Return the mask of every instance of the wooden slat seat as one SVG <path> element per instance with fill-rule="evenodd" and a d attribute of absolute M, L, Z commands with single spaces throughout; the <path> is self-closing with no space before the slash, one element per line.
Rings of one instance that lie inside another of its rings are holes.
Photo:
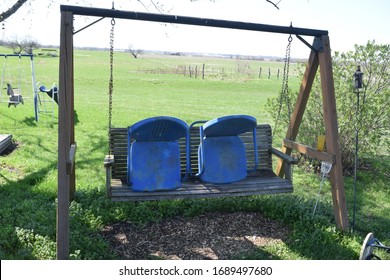
<path fill-rule="evenodd" d="M 127 128 L 112 128 L 110 132 L 110 147 L 113 154 L 106 156 L 105 163 L 107 179 L 106 181 L 107 195 L 114 201 L 133 201 L 156 200 L 181 199 L 204 198 L 235 196 L 246 196 L 264 194 L 287 193 L 293 191 L 291 172 L 291 164 L 297 163 L 294 159 L 287 155 L 280 152 L 272 147 L 272 136 L 271 127 L 267 124 L 262 125 L 258 125 L 256 131 L 256 137 L 258 157 L 258 163 L 257 170 L 254 170 L 255 162 L 253 143 L 253 135 L 251 132 L 240 135 L 246 147 L 247 165 L 247 169 L 252 171 L 248 172 L 247 178 L 237 182 L 226 184 L 214 184 L 201 182 L 195 175 L 198 171 L 198 163 L 199 127 L 192 127 L 190 131 L 190 162 L 191 176 L 184 178 L 186 162 L 185 148 L 184 141 L 180 141 L 183 176 L 183 183 L 179 189 L 153 192 L 135 192 L 131 190 L 131 186 L 127 186 Z M 286 178 L 280 178 L 272 171 L 272 155 L 278 156 L 284 159 L 285 163 L 285 170 Z"/>

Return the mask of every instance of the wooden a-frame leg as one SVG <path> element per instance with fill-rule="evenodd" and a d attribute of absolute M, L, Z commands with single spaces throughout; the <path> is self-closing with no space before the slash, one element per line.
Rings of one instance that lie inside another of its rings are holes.
<path fill-rule="evenodd" d="M 69 158 L 72 154 L 72 162 L 74 162 L 74 154 L 71 150 L 73 144 L 75 153 L 74 118 L 74 111 L 73 60 L 73 13 L 69 12 L 61 12 L 60 52 L 59 83 L 59 90 L 61 93 L 59 97 L 58 136 L 58 183 L 57 206 L 57 230 L 56 234 L 57 248 L 57 259 L 69 259 L 69 212 L 70 200 L 72 199 L 75 187 L 75 164 L 69 164 Z"/>
<path fill-rule="evenodd" d="M 318 56 L 317 52 L 311 51 L 308 62 L 302 81 L 300 88 L 299 94 L 295 105 L 294 110 L 291 116 L 290 123 L 285 138 L 290 140 L 295 141 L 303 116 L 310 93 L 319 64 Z M 283 160 L 279 159 L 276 168 L 276 174 L 281 177 L 284 177 L 284 164 L 285 164 Z M 290 155 L 292 150 L 282 145 L 282 152 Z"/>
<path fill-rule="evenodd" d="M 322 36 L 323 47 L 323 51 L 319 52 L 311 52 L 306 70 L 303 78 L 298 97 L 290 122 L 286 136 L 286 139 L 295 141 L 302 119 L 318 67 L 320 66 L 321 83 L 322 87 L 323 105 L 326 134 L 327 152 L 335 156 L 336 162 L 330 173 L 330 179 L 332 187 L 332 191 L 333 209 L 337 227 L 343 231 L 347 231 L 349 227 L 342 170 L 341 157 L 339 144 L 338 127 L 335 96 L 333 75 L 329 36 Z M 276 174 L 282 178 L 284 175 L 284 165 L 283 161 L 279 160 L 276 169 Z M 291 149 L 282 146 L 282 151 L 287 154 L 291 155 Z"/>
<path fill-rule="evenodd" d="M 333 208 L 336 221 L 338 228 L 344 231 L 347 231 L 349 226 L 344 186 L 339 139 L 338 128 L 335 93 L 333 75 L 331 55 L 330 45 L 328 36 L 323 36 L 322 39 L 324 47 L 324 51 L 319 54 L 320 71 L 322 91 L 323 103 L 324 118 L 326 133 L 326 147 L 328 153 L 335 155 L 336 163 L 332 168 L 330 174 L 330 178 L 332 189 Z"/>

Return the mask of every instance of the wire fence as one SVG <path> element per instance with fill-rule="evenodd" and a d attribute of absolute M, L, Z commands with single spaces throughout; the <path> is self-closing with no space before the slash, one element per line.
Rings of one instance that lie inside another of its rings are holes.
<path fill-rule="evenodd" d="M 282 67 L 279 68 L 263 66 L 253 67 L 239 64 L 233 67 L 218 67 L 212 65 L 208 65 L 205 63 L 200 64 L 176 65 L 163 66 L 159 66 L 155 68 L 138 68 L 138 73 L 162 74 L 166 74 L 181 75 L 185 77 L 197 79 L 214 78 L 222 78 L 243 77 L 253 79 L 269 79 L 278 80 L 283 78 L 282 76 L 283 74 Z M 291 75 L 297 75 L 295 72 Z"/>

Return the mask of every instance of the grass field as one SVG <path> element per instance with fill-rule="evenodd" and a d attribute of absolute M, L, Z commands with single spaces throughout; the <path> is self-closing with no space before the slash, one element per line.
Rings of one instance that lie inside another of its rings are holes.
<path fill-rule="evenodd" d="M 102 230 L 105 226 L 123 221 L 127 221 L 139 226 L 175 217 L 186 219 L 208 213 L 256 212 L 281 223 L 289 229 L 288 238 L 282 242 L 253 249 L 250 253 L 237 252 L 235 259 L 357 259 L 362 241 L 367 233 L 371 231 L 385 244 L 390 244 L 390 202 L 389 155 L 365 155 L 368 168 L 359 172 L 358 183 L 356 229 L 354 233 L 342 234 L 335 229 L 329 183 L 325 183 L 316 215 L 311 215 L 319 187 L 319 176 L 298 167 L 294 168 L 294 194 L 240 198 L 228 198 L 208 200 L 130 203 L 111 203 L 105 196 L 103 160 L 107 150 L 109 58 L 108 52 L 75 50 L 75 108 L 77 113 L 76 138 L 78 146 L 76 164 L 76 178 L 77 190 L 75 199 L 71 204 L 71 238 L 70 243 L 71 259 L 113 259 L 118 258 L 102 235 Z M 276 97 L 281 87 L 282 78 L 276 79 L 276 73 L 267 78 L 268 68 L 273 74 L 283 70 L 283 63 L 195 57 L 144 55 L 135 60 L 128 54 L 119 52 L 115 54 L 113 120 L 113 126 L 124 127 L 149 116 L 166 115 L 174 116 L 189 122 L 233 114 L 247 114 L 255 116 L 259 123 L 273 123 L 264 108 L 267 98 Z M 0 103 L 0 134 L 12 134 L 16 148 L 12 153 L 0 156 L 0 259 L 55 259 L 57 170 L 57 111 L 52 119 L 51 115 L 40 115 L 40 121 L 35 123 L 33 102 L 31 98 L 17 108 L 7 108 L 7 103 Z M 36 80 L 47 86 L 58 80 L 58 58 L 50 57 L 34 57 Z M 345 177 L 348 214 L 352 218 L 353 202 L 353 178 Z M 296 90 L 299 86 L 300 78 L 296 75 L 298 66 L 293 64 L 290 70 L 290 86 Z M 201 70 L 204 63 L 206 68 L 205 79 L 201 79 L 201 75 L 189 77 L 189 72 L 184 73 L 184 66 Z M 7 61 L 7 69 L 17 74 L 19 60 Z M 23 61 L 27 66 L 24 71 L 28 84 L 29 74 L 29 61 Z M 258 77 L 260 66 L 263 75 Z M 2 90 L 2 102 L 6 98 Z M 0 53 L 8 51 L 0 48 Z"/>

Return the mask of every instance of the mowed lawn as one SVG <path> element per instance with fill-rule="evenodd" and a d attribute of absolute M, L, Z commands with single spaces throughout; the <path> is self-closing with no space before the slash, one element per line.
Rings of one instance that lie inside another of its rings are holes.
<path fill-rule="evenodd" d="M 117 257 L 101 234 L 102 229 L 108 225 L 123 221 L 141 225 L 176 217 L 187 218 L 214 212 L 258 212 L 287 226 L 291 229 L 289 237 L 280 244 L 266 247 L 247 255 L 237 254 L 237 258 L 325 259 L 352 259 L 357 258 L 362 240 L 369 230 L 375 230 L 384 241 L 389 241 L 389 218 L 385 215 L 390 212 L 388 175 L 373 177 L 368 171 L 360 174 L 359 181 L 365 182 L 365 192 L 361 188 L 358 194 L 359 210 L 356 234 L 342 235 L 335 229 L 329 183 L 325 183 L 317 216 L 311 216 L 319 185 L 319 176 L 294 167 L 295 194 L 229 199 L 133 203 L 113 203 L 106 199 L 103 160 L 108 148 L 108 102 L 109 56 L 107 51 L 75 50 L 75 95 L 77 155 L 76 160 L 76 198 L 71 204 L 71 238 L 70 243 L 71 259 L 105 259 Z M 281 89 L 283 63 L 221 58 L 172 56 L 145 54 L 135 60 L 130 54 L 117 51 L 114 58 L 114 85 L 112 122 L 114 127 L 126 127 L 137 121 L 148 117 L 162 115 L 179 117 L 189 124 L 198 120 L 206 120 L 221 116 L 235 114 L 248 114 L 256 117 L 259 123 L 274 123 L 265 108 L 268 98 L 276 97 Z M 25 104 L 12 108 L 7 108 L 5 91 L 2 90 L 0 109 L 0 134 L 13 134 L 15 151 L 0 157 L 0 218 L 2 229 L 0 236 L 0 259 L 50 259 L 55 257 L 57 174 L 57 106 L 54 107 L 54 118 L 49 114 L 41 114 L 39 122 L 35 122 L 33 100 L 27 98 Z M 58 81 L 58 57 L 35 56 L 34 61 L 36 81 L 49 87 Z M 8 59 L 5 69 L 14 75 L 13 81 L 17 81 L 18 65 L 23 65 L 23 83 L 31 85 L 31 73 L 29 69 L 29 60 Z M 297 64 L 291 64 L 289 84 L 292 90 L 298 90 L 300 83 Z M 372 158 L 372 166 L 381 172 L 388 167 L 388 154 Z M 353 202 L 352 179 L 345 177 L 348 209 L 352 214 Z M 370 208 L 364 193 L 369 192 Z M 278 135 L 274 145 L 279 147 L 280 139 Z M 205 76 L 202 80 L 203 64 L 205 68 Z M 0 47 L 0 53 L 8 51 Z M 268 80 L 269 68 L 272 76 Z M 278 68 L 281 74 L 277 79 Z"/>

